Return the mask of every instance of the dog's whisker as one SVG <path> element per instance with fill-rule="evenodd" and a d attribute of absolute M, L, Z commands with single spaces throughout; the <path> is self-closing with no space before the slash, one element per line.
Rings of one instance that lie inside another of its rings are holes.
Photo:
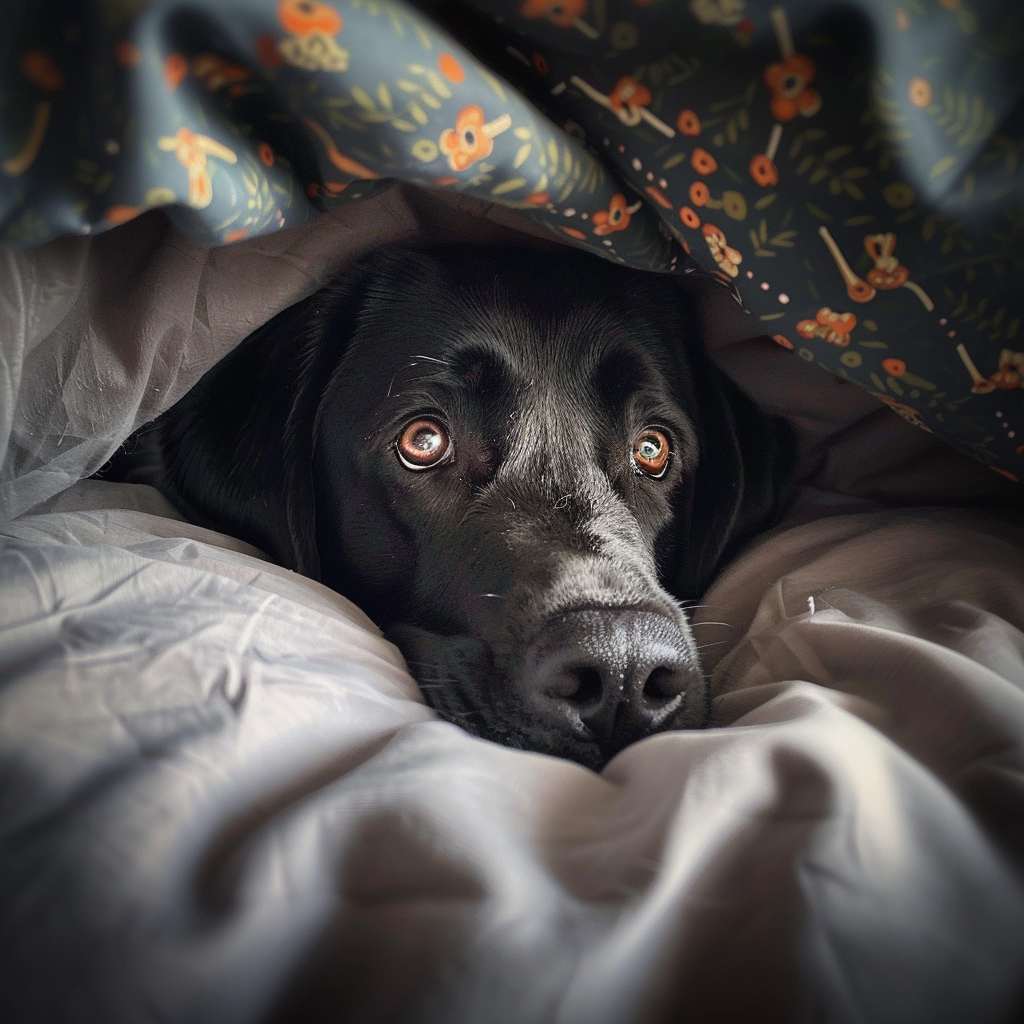
<path fill-rule="evenodd" d="M 730 641 L 719 641 L 698 645 L 697 648 L 697 652 L 702 651 L 713 646 L 717 646 L 728 642 Z"/>
<path fill-rule="evenodd" d="M 418 360 L 426 360 L 448 367 L 448 363 L 443 360 L 425 356 L 415 356 L 412 361 L 396 371 L 389 384 L 385 399 L 392 399 L 402 397 L 402 392 L 394 393 L 393 389 L 395 382 L 400 374 L 412 369 L 419 365 Z M 428 382 L 440 379 L 445 379 L 446 374 L 435 373 L 423 374 L 411 379 L 417 382 Z"/>
<path fill-rule="evenodd" d="M 504 595 L 493 593 L 485 593 L 483 594 L 477 595 L 482 598 L 488 598 L 504 600 L 506 599 Z"/>
<path fill-rule="evenodd" d="M 691 628 L 698 626 L 708 625 L 721 626 L 733 628 L 732 624 L 721 621 L 705 621 L 690 622 Z"/>
<path fill-rule="evenodd" d="M 411 357 L 415 360 L 423 360 L 437 363 L 446 367 L 450 366 L 449 362 L 443 359 L 421 354 L 416 354 Z M 409 365 L 416 365 L 413 363 Z"/>

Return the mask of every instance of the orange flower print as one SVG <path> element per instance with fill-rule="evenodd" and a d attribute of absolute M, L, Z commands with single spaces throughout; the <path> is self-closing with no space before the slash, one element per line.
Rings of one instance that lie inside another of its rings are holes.
<path fill-rule="evenodd" d="M 639 201 L 631 207 L 627 203 L 625 196 L 617 192 L 612 198 L 608 209 L 599 211 L 593 214 L 594 234 L 604 236 L 626 229 L 630 223 L 632 214 L 638 210 L 641 205 Z"/>
<path fill-rule="evenodd" d="M 973 389 L 976 393 L 988 393 L 995 389 L 1008 390 L 1024 386 L 1024 353 L 1011 350 L 1003 349 L 1000 354 L 998 370 L 986 379 L 978 382 L 980 386 Z"/>
<path fill-rule="evenodd" d="M 571 28 L 585 12 L 587 7 L 587 0 L 526 0 L 520 8 L 519 12 L 522 17 L 530 19 L 544 17 L 553 24 L 563 28 Z"/>
<path fill-rule="evenodd" d="M 782 334 L 776 334 L 771 337 L 778 344 L 788 350 L 793 350 L 794 346 L 792 342 Z"/>
<path fill-rule="evenodd" d="M 477 105 L 471 105 L 462 109 L 457 116 L 454 129 L 446 129 L 440 136 L 439 144 L 441 151 L 447 155 L 449 164 L 454 171 L 464 171 L 474 163 L 489 156 L 493 150 L 493 138 L 511 126 L 511 117 L 507 113 L 486 124 L 483 109 Z"/>
<path fill-rule="evenodd" d="M 289 36 L 277 45 L 278 52 L 286 63 L 304 70 L 313 71 L 346 72 L 349 65 L 349 53 L 333 39 L 343 28 L 342 18 L 334 8 L 317 0 L 280 0 L 278 7 L 278 20 Z M 261 55 L 261 62 L 268 63 Z"/>
<path fill-rule="evenodd" d="M 273 149 L 267 142 L 260 142 L 257 148 L 257 152 L 260 160 L 268 168 L 273 166 L 275 161 Z"/>
<path fill-rule="evenodd" d="M 705 206 L 708 202 L 710 198 L 710 191 L 705 183 L 701 181 L 695 181 L 691 186 L 689 192 L 689 197 L 694 206 L 701 207 Z"/>
<path fill-rule="evenodd" d="M 609 106 L 614 111 L 621 111 L 626 107 L 647 107 L 651 102 L 653 97 L 649 89 L 635 79 L 629 76 L 622 76 L 608 97 Z"/>
<path fill-rule="evenodd" d="M 765 154 L 757 154 L 750 160 L 749 173 L 756 184 L 762 187 L 771 187 L 777 184 L 779 180 L 779 175 L 777 167 L 773 160 Z"/>
<path fill-rule="evenodd" d="M 827 342 L 841 348 L 848 347 L 851 340 L 850 335 L 857 323 L 857 317 L 851 313 L 836 313 L 828 307 L 823 307 L 817 312 L 815 320 L 803 320 L 797 324 L 797 332 L 805 338 L 821 337 Z"/>
<path fill-rule="evenodd" d="M 212 181 L 207 167 L 208 155 L 232 164 L 237 160 L 235 153 L 212 138 L 195 133 L 184 127 L 179 129 L 175 136 L 160 137 L 157 144 L 160 149 L 174 152 L 178 160 L 186 170 L 188 175 L 188 204 L 194 208 L 201 209 L 209 205 L 212 200 Z"/>
<path fill-rule="evenodd" d="M 694 170 L 703 175 L 708 175 L 713 173 L 717 170 L 718 166 L 717 162 L 711 154 L 702 148 L 696 147 L 691 156 L 691 165 Z"/>
<path fill-rule="evenodd" d="M 317 0 L 280 0 L 278 7 L 278 19 L 285 31 L 294 35 L 305 35 L 316 32 L 324 33 L 330 36 L 336 35 L 343 28 L 343 22 L 338 12 L 328 5 Z"/>
<path fill-rule="evenodd" d="M 685 136 L 698 136 L 701 131 L 701 123 L 697 115 L 694 111 L 687 109 L 683 109 L 677 117 L 676 126 L 680 133 Z"/>
<path fill-rule="evenodd" d="M 867 279 L 874 288 L 882 290 L 894 289 L 906 283 L 910 277 L 908 268 L 900 264 L 898 259 L 893 255 L 896 243 L 896 235 L 892 233 L 879 233 L 865 236 L 864 243 L 865 250 L 874 262 L 874 266 L 867 274 Z"/>
<path fill-rule="evenodd" d="M 888 358 L 882 361 L 882 366 L 886 373 L 894 377 L 900 377 L 904 375 L 906 371 L 906 364 L 903 360 L 896 358 Z"/>
<path fill-rule="evenodd" d="M 465 71 L 459 61 L 452 55 L 448 53 L 442 53 L 437 60 L 438 68 L 445 77 L 454 84 L 460 84 L 466 79 Z"/>
<path fill-rule="evenodd" d="M 742 255 L 735 249 L 728 245 L 724 232 L 713 224 L 705 223 L 702 232 L 712 257 L 723 272 L 731 277 L 738 277 L 738 267 L 742 260 Z"/>
<path fill-rule="evenodd" d="M 932 90 L 928 81 L 921 77 L 915 77 L 910 80 L 908 87 L 908 98 L 912 105 L 919 108 L 926 108 L 932 103 Z"/>
<path fill-rule="evenodd" d="M 679 216 L 684 225 L 692 229 L 696 229 L 700 227 L 701 221 L 697 213 L 690 206 L 683 206 L 679 212 Z"/>
<path fill-rule="evenodd" d="M 780 62 L 770 64 L 765 72 L 765 81 L 772 93 L 771 112 L 777 121 L 790 122 L 798 115 L 811 116 L 818 112 L 822 105 L 822 98 L 816 90 L 809 87 L 816 77 L 816 66 L 810 58 L 798 53 L 792 53 Z"/>

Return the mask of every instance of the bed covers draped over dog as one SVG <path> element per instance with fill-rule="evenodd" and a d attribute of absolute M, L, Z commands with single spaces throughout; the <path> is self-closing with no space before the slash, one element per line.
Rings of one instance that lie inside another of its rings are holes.
<path fill-rule="evenodd" d="M 920 0 L 910 3 L 743 0 L 494 0 L 414 6 L 391 0 L 237 0 L 70 3 L 18 4 L 7 32 L 0 117 L 0 240 L 17 246 L 38 243 L 60 232 L 101 231 L 153 207 L 167 207 L 192 238 L 226 243 L 304 222 L 319 210 L 367 195 L 392 179 L 466 193 L 520 210 L 550 234 L 643 268 L 683 271 L 700 267 L 727 277 L 778 343 L 864 387 L 893 409 L 1013 479 L 1024 477 L 1024 304 L 1017 284 L 1024 269 L 1024 59 L 1024 8 L 1014 0 Z"/>

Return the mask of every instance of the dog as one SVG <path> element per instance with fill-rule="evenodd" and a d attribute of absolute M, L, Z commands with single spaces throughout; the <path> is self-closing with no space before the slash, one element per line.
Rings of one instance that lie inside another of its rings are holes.
<path fill-rule="evenodd" d="M 628 269 L 582 253 L 440 245 L 379 250 L 327 287 L 278 315 L 222 360 L 175 406 L 135 435 L 100 475 L 153 484 L 192 522 L 248 540 L 281 564 L 332 587 L 364 609 L 401 650 L 428 703 L 443 717 L 482 737 L 600 768 L 621 748 L 654 732 L 704 726 L 709 712 L 708 690 L 686 610 L 737 550 L 772 524 L 785 500 L 794 449 L 784 422 L 766 416 L 711 362 L 698 341 L 698 310 L 674 278 Z"/>

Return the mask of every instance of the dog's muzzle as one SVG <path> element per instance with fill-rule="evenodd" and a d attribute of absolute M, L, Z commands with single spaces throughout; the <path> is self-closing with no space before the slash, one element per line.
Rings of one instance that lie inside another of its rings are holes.
<path fill-rule="evenodd" d="M 537 718 L 585 743 L 596 745 L 606 760 L 632 742 L 664 729 L 702 725 L 704 682 L 692 640 L 667 615 L 643 610 L 602 608 L 571 611 L 551 618 L 527 648 L 515 684 L 521 698 Z"/>

